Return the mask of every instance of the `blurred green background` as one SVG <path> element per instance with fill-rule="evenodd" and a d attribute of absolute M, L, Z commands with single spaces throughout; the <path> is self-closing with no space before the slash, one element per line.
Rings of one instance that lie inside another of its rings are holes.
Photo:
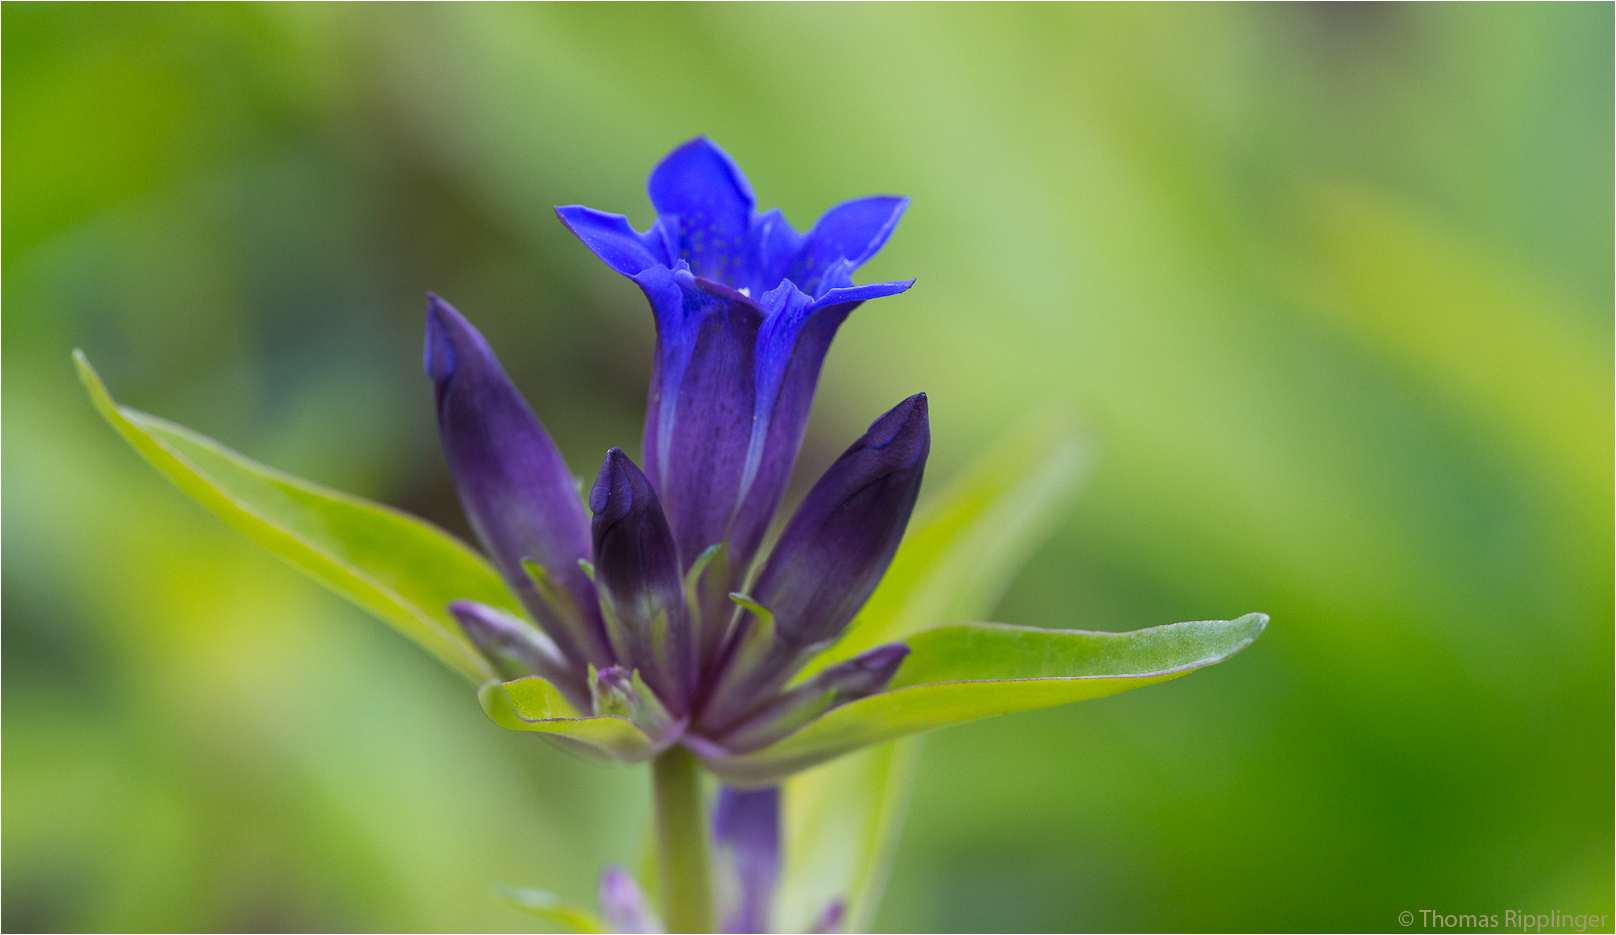
<path fill-rule="evenodd" d="M 1612 5 L 989 5 L 7 5 L 3 7 L 4 235 L 3 925 L 9 930 L 521 930 L 537 922 L 491 900 L 489 884 L 539 885 L 589 904 L 600 864 L 634 855 L 646 803 L 643 773 L 586 764 L 489 723 L 463 684 L 410 644 L 255 548 L 169 486 L 93 415 L 67 358 L 82 345 L 124 403 L 186 423 L 272 465 L 465 529 L 439 453 L 419 351 L 425 290 L 441 292 L 482 327 L 580 475 L 613 443 L 637 451 L 653 331 L 643 299 L 556 223 L 551 205 L 580 202 L 649 222 L 643 178 L 663 152 L 697 132 L 714 136 L 800 227 L 838 199 L 895 190 L 915 200 L 897 236 L 860 279 L 918 277 L 914 291 L 858 310 L 831 352 L 800 473 L 816 474 L 876 413 L 916 389 L 932 394 L 935 490 L 1023 414 L 1054 403 L 1080 415 L 1096 453 L 1079 505 L 1012 588 L 998 620 L 1113 631 L 1264 609 L 1275 621 L 1258 645 L 1226 665 L 1145 692 L 954 728 L 930 738 L 881 925 L 888 930 L 1385 930 L 1400 912 L 1613 911 Z"/>

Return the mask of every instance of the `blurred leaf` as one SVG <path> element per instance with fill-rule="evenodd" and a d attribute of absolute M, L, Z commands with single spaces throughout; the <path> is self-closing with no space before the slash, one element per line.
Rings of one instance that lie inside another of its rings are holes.
<path fill-rule="evenodd" d="M 1170 679 L 1228 658 L 1252 643 L 1266 627 L 1268 616 L 1253 612 L 1235 620 L 1180 623 L 1125 633 L 1041 629 L 993 624 L 961 624 L 937 628 L 908 639 L 912 651 L 887 691 L 837 708 L 777 744 L 755 753 L 708 761 L 708 765 L 728 782 L 740 785 L 764 784 L 854 749 L 914 733 L 989 716 L 1092 699 Z"/>
<path fill-rule="evenodd" d="M 465 639 L 445 608 L 452 599 L 470 599 L 521 612 L 494 570 L 469 547 L 427 522 L 385 506 L 319 486 L 269 468 L 182 426 L 116 404 L 82 352 L 74 351 L 80 377 L 96 408 L 142 456 L 187 494 L 254 541 L 399 630 L 466 677 L 480 682 L 494 673 Z"/>
<path fill-rule="evenodd" d="M 535 675 L 506 683 L 491 679 L 479 689 L 479 700 L 490 718 L 506 729 L 537 732 L 568 750 L 594 759 L 634 763 L 648 761 L 663 749 L 627 718 L 613 716 L 582 716 L 551 683 Z"/>
<path fill-rule="evenodd" d="M 494 896 L 512 907 L 550 921 L 562 924 L 582 933 L 605 933 L 609 931 L 601 920 L 591 912 L 565 904 L 556 894 L 541 890 L 497 884 L 494 889 Z"/>
<path fill-rule="evenodd" d="M 1540 281 L 1492 257 L 1412 207 L 1364 188 L 1341 185 L 1319 191 L 1311 202 L 1311 214 L 1322 256 L 1337 285 L 1336 301 L 1313 303 L 1340 325 L 1355 332 L 1387 356 L 1402 361 L 1415 377 L 1479 416 L 1483 425 L 1504 427 L 1547 471 L 1564 472 L 1585 498 L 1607 505 L 1610 495 L 1611 448 L 1608 433 L 1588 431 L 1590 426 L 1609 426 L 1612 414 L 1609 340 L 1591 325 L 1599 316 L 1570 297 L 1562 287 Z"/>
<path fill-rule="evenodd" d="M 979 619 L 990 614 L 1028 556 L 1060 522 L 1088 462 L 1083 444 L 1064 420 L 1045 413 L 1001 439 L 977 463 L 922 509 L 878 588 L 839 643 L 810 666 L 810 672 L 884 642 L 897 640 L 941 621 Z M 919 737 L 852 754 L 786 781 L 785 788 L 788 857 L 781 892 L 780 915 L 806 928 L 831 899 L 846 900 L 849 932 L 870 929 L 891 864 L 919 753 Z"/>
<path fill-rule="evenodd" d="M 830 901 L 841 899 L 846 905 L 844 932 L 870 932 L 890 872 L 922 748 L 920 738 L 911 738 L 854 751 L 829 763 L 790 777 L 784 785 L 783 813 L 785 861 L 776 914 L 783 931 L 808 931 Z"/>

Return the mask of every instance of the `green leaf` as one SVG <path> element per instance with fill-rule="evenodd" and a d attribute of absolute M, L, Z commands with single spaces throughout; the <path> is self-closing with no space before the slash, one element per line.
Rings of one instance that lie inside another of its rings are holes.
<path fill-rule="evenodd" d="M 557 895 L 546 891 L 496 884 L 494 888 L 495 897 L 516 909 L 568 927 L 579 933 L 606 933 L 610 931 L 594 913 L 568 905 Z"/>
<path fill-rule="evenodd" d="M 1001 441 L 940 496 L 923 505 L 881 585 L 840 642 L 811 666 L 808 673 L 864 650 L 948 620 L 977 620 L 989 617 L 1027 557 L 1061 521 L 1088 463 L 1085 447 L 1063 419 L 1050 413 L 1032 419 Z M 779 917 L 790 930 L 806 930 L 831 899 L 847 901 L 846 931 L 871 931 L 893 858 L 923 738 L 913 737 L 855 752 L 788 779 L 784 784 L 787 859 L 779 897 Z"/>
<path fill-rule="evenodd" d="M 467 545 L 427 522 L 381 504 L 334 491 L 269 468 L 187 428 L 115 403 L 81 351 L 73 352 L 81 380 L 100 414 L 145 458 L 182 491 L 260 545 L 389 624 L 471 680 L 479 683 L 495 674 L 465 638 L 445 607 L 453 599 L 471 599 L 519 613 L 523 612 L 492 567 Z"/>
<path fill-rule="evenodd" d="M 910 638 L 911 653 L 887 691 L 837 708 L 774 745 L 751 754 L 708 760 L 708 766 L 726 781 L 736 785 L 761 785 L 858 748 L 922 731 L 995 715 L 1092 699 L 1171 679 L 1230 657 L 1254 641 L 1267 625 L 1266 614 L 1249 614 L 1236 620 L 1181 623 L 1126 633 L 1050 630 L 991 624 L 950 624 Z"/>
<path fill-rule="evenodd" d="M 499 725 L 508 729 L 537 732 L 566 749 L 593 759 L 631 763 L 646 762 L 664 749 L 667 744 L 658 744 L 630 720 L 619 716 L 582 716 L 551 683 L 537 675 L 508 682 L 489 680 L 479 690 L 478 697 L 487 715 Z"/>

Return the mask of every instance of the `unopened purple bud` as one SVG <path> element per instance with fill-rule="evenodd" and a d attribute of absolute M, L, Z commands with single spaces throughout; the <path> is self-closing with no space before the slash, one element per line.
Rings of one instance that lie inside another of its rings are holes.
<path fill-rule="evenodd" d="M 925 394 L 916 394 L 888 411 L 823 474 L 787 525 L 753 589 L 753 596 L 775 614 L 778 637 L 790 646 L 808 647 L 839 636 L 882 578 L 900 542 L 918 494 L 929 449 L 928 409 Z"/>
<path fill-rule="evenodd" d="M 840 704 L 880 692 L 888 685 L 910 651 L 906 644 L 894 643 L 876 647 L 842 663 L 830 667 L 804 682 L 804 686 L 815 684 L 836 691 Z"/>
<path fill-rule="evenodd" d="M 602 592 L 608 632 L 619 661 L 643 673 L 647 682 L 671 708 L 683 714 L 695 689 L 697 665 L 677 553 L 671 532 L 654 490 L 638 467 L 618 448 L 609 450 L 590 495 L 596 585 Z"/>
<path fill-rule="evenodd" d="M 576 701 L 582 696 L 583 687 L 555 644 L 547 635 L 522 619 L 497 608 L 471 601 L 454 601 L 448 606 L 468 638 L 501 678 L 507 681 L 536 674 L 555 684 Z"/>
<path fill-rule="evenodd" d="M 878 693 L 888 685 L 910 650 L 905 644 L 887 644 L 870 650 L 851 659 L 826 669 L 779 695 L 775 699 L 746 717 L 722 736 L 721 743 L 726 749 L 738 753 L 760 749 L 794 732 L 834 707 Z"/>
<path fill-rule="evenodd" d="M 457 310 L 436 296 L 429 297 L 423 364 L 433 383 L 439 429 L 449 470 L 470 524 L 518 598 L 569 661 L 579 671 L 587 663 L 602 665 L 615 661 L 606 642 L 593 586 L 575 564 L 590 555 L 588 519 L 576 494 L 571 475 L 554 444 L 481 335 Z M 567 593 L 572 612 L 563 611 L 539 594 L 522 564 L 526 559 L 554 571 L 556 588 Z"/>

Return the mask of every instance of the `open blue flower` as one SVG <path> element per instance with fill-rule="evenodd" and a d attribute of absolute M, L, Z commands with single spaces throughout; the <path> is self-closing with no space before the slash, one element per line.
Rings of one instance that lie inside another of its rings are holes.
<path fill-rule="evenodd" d="M 675 150 L 652 173 L 649 191 L 659 217 L 648 232 L 635 232 L 624 217 L 574 206 L 557 213 L 602 259 L 641 285 L 656 315 L 658 345 L 645 433 L 645 471 L 616 447 L 608 453 L 584 507 L 552 442 L 476 330 L 444 300 L 430 299 L 424 365 L 434 384 L 440 429 L 451 473 L 475 531 L 538 627 L 484 605 L 458 601 L 452 608 L 468 636 L 505 679 L 541 675 L 581 711 L 625 715 L 652 739 L 652 750 L 680 742 L 710 760 L 761 749 L 836 706 L 884 689 L 908 651 L 903 645 L 880 646 L 786 689 L 786 684 L 818 651 L 833 643 L 874 589 L 895 553 L 918 494 L 930 442 L 925 395 L 907 399 L 878 420 L 816 483 L 753 579 L 752 565 L 798 454 L 822 361 L 838 325 L 863 300 L 904 291 L 913 280 L 855 287 L 849 274 L 885 244 L 907 201 L 882 195 L 833 207 L 806 235 L 796 232 L 777 211 L 757 213 L 750 187 L 731 159 L 711 141 L 699 137 Z"/>
<path fill-rule="evenodd" d="M 827 211 L 807 234 L 798 233 L 777 209 L 758 213 L 750 184 L 729 155 L 705 137 L 676 148 L 651 174 L 648 189 L 658 217 L 647 232 L 636 232 L 625 217 L 575 205 L 556 209 L 563 222 L 611 268 L 637 282 L 654 308 L 658 342 L 644 437 L 645 472 L 660 494 L 686 569 L 710 545 L 726 542 L 732 583 L 741 582 L 780 500 L 802 439 L 821 365 L 838 327 L 861 302 L 906 291 L 914 280 L 854 286 L 850 275 L 884 246 L 908 204 L 906 197 L 878 196 L 846 202 Z"/>

